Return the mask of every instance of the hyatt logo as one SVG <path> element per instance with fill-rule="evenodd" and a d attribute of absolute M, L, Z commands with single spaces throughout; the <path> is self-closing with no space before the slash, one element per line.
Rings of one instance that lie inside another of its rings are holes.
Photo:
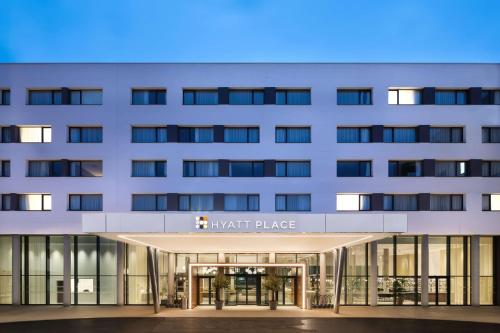
<path fill-rule="evenodd" d="M 208 216 L 196 216 L 196 229 L 202 229 L 200 230 L 208 229 Z"/>

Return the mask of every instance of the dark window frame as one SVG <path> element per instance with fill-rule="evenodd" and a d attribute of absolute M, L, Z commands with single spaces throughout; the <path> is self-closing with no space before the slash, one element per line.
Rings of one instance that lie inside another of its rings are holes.
<path fill-rule="evenodd" d="M 131 160 L 132 166 L 131 178 L 162 178 L 167 177 L 167 170 L 166 172 L 167 166 L 167 161 L 165 160 Z M 150 162 L 154 163 L 155 176 L 134 176 L 133 173 L 133 166 L 134 162 Z M 160 170 L 163 169 L 163 175 L 159 175 L 159 170 Z M 163 168 L 161 168 L 161 164 L 163 164 Z"/>
<path fill-rule="evenodd" d="M 7 106 L 11 104 L 10 97 L 11 97 L 10 94 L 11 93 L 10 89 L 0 89 L 1 97 L 0 101 L 0 105 L 2 105 Z"/>
<path fill-rule="evenodd" d="M 463 89 L 437 89 L 435 92 L 435 97 L 434 104 L 437 105 L 465 105 L 469 104 L 467 100 L 468 98 L 468 94 L 467 90 Z M 437 101 L 437 94 L 441 92 L 446 92 L 448 93 L 453 92 L 454 94 L 454 103 L 446 104 L 438 104 Z M 457 104 L 459 92 L 461 95 L 462 93 L 465 94 L 465 103 L 463 104 Z"/>
<path fill-rule="evenodd" d="M 101 126 L 68 126 L 68 132 L 67 143 L 102 143 L 103 141 L 103 127 Z M 84 131 L 86 129 L 100 129 L 101 133 L 101 141 L 83 142 L 81 141 L 82 133 L 83 129 Z M 80 141 L 71 141 L 71 131 L 73 130 L 77 130 L 79 131 Z"/>
<path fill-rule="evenodd" d="M 178 127 L 177 138 L 177 142 L 180 143 L 213 143 L 215 142 L 215 138 L 214 127 L 212 126 L 193 126 L 195 127 L 189 126 L 180 126 Z M 207 129 L 212 129 L 212 140 L 208 142 L 204 142 L 196 141 L 195 138 L 195 130 L 200 128 Z M 186 130 L 190 131 L 189 132 L 189 141 L 184 141 L 181 137 L 181 132 Z"/>
<path fill-rule="evenodd" d="M 373 142 L 372 137 L 372 129 L 373 128 L 365 126 L 361 127 L 352 126 L 354 127 L 346 126 L 338 126 L 337 129 L 337 143 L 371 143 Z M 339 141 L 339 129 L 355 129 L 357 130 L 357 134 L 358 140 L 355 142 L 343 142 Z M 361 131 L 366 129 L 369 133 L 369 141 L 367 142 L 361 141 Z"/>
<path fill-rule="evenodd" d="M 69 194 L 68 197 L 68 211 L 103 211 L 103 195 L 101 194 Z M 84 210 L 80 207 L 82 207 L 82 197 L 89 196 L 91 195 L 94 196 L 99 196 L 100 198 L 100 209 L 92 210 Z M 71 206 L 71 201 L 72 197 L 79 197 L 79 205 L 80 209 L 73 209 Z"/>
<path fill-rule="evenodd" d="M 482 139 L 482 143 L 500 143 L 500 141 L 492 141 L 491 136 L 492 138 L 492 130 L 494 129 L 498 129 L 500 132 L 500 126 L 482 126 L 482 133 L 481 131 Z M 487 141 L 483 141 L 484 136 L 483 133 L 486 129 L 487 133 Z"/>
<path fill-rule="evenodd" d="M 432 207 L 430 207 L 429 211 L 465 211 L 464 206 L 464 198 L 463 194 L 431 194 L 430 197 L 431 199 L 429 200 L 432 200 L 432 197 L 448 197 L 450 210 L 440 210 L 432 209 Z M 453 198 L 456 197 L 460 197 L 461 201 L 460 202 L 460 209 L 453 209 Z"/>
<path fill-rule="evenodd" d="M 264 169 L 264 161 L 246 161 L 234 160 L 230 160 L 229 163 L 229 177 L 240 178 L 253 178 L 264 177 L 265 172 Z M 231 171 L 232 169 L 231 164 L 234 163 L 250 163 L 251 165 L 252 174 L 248 176 L 234 176 Z M 257 174 L 256 169 L 257 169 L 256 165 L 261 165 L 262 173 L 261 175 Z"/>
<path fill-rule="evenodd" d="M 152 89 L 146 88 L 133 88 L 131 92 L 131 105 L 137 106 L 146 105 L 167 105 L 167 89 L 161 88 L 150 88 Z M 134 103 L 134 93 L 136 92 L 147 92 L 148 94 L 148 100 L 149 102 L 149 97 L 152 92 L 154 95 L 154 103 L 152 103 L 138 104 Z M 164 103 L 159 103 L 162 102 L 161 98 L 158 96 L 163 93 L 164 95 Z"/>
<path fill-rule="evenodd" d="M 168 131 L 166 126 L 132 126 L 132 127 L 131 143 L 164 143 L 168 142 Z M 155 131 L 155 141 L 147 142 L 141 142 L 133 141 L 134 136 L 133 133 L 134 129 L 154 129 Z M 159 141 L 159 133 L 160 129 L 166 131 L 166 134 L 165 141 Z"/>
<path fill-rule="evenodd" d="M 495 94 L 496 92 L 500 92 L 500 90 L 498 89 L 485 89 L 481 91 L 481 105 L 500 105 L 497 103 L 495 104 L 495 99 L 494 101 Z"/>
<path fill-rule="evenodd" d="M 449 127 L 445 126 L 430 126 L 429 131 L 432 131 L 432 129 L 444 129 L 448 130 L 449 137 L 447 142 L 441 142 L 433 141 L 431 140 L 432 136 L 431 134 L 428 142 L 433 143 L 465 143 L 464 136 L 464 127 L 454 126 Z M 457 142 L 453 141 L 453 130 L 457 130 L 458 128 L 460 131 L 460 141 Z"/>
<path fill-rule="evenodd" d="M 10 160 L 0 160 L 0 177 L 10 177 L 11 173 L 11 164 Z"/>
<path fill-rule="evenodd" d="M 362 177 L 366 178 L 369 177 L 373 177 L 372 166 L 372 161 L 370 160 L 338 160 L 336 161 L 337 167 L 337 172 L 336 176 L 341 178 L 348 177 Z M 357 175 L 339 175 L 339 167 L 344 163 L 356 163 L 357 165 Z M 362 175 L 361 174 L 361 164 L 363 163 L 367 163 L 370 171 L 368 176 Z"/>
<path fill-rule="evenodd" d="M 214 178 L 219 177 L 219 173 L 218 172 L 216 176 L 203 176 L 197 175 L 197 171 L 196 173 L 198 163 L 205 163 L 216 162 L 219 168 L 219 161 L 217 160 L 183 160 L 183 178 Z M 186 164 L 194 164 L 193 168 L 194 174 L 192 175 L 186 175 Z"/>
<path fill-rule="evenodd" d="M 229 89 L 228 96 L 228 104 L 231 105 L 264 105 L 264 89 Z M 252 101 L 250 104 L 232 103 L 231 102 L 231 98 L 230 96 L 232 92 L 251 92 L 252 96 Z M 262 94 L 262 103 L 256 103 L 255 93 L 259 93 Z"/>
<path fill-rule="evenodd" d="M 183 105 L 218 105 L 219 103 L 218 97 L 217 102 L 212 104 L 205 104 L 197 103 L 197 101 L 196 94 L 200 92 L 208 92 L 215 93 L 217 97 L 218 96 L 218 91 L 217 89 L 213 89 L 207 88 L 209 89 L 184 89 L 183 92 Z M 185 94 L 189 94 L 190 93 L 194 94 L 193 95 L 193 103 L 186 103 L 186 99 Z"/>
<path fill-rule="evenodd" d="M 286 212 L 293 212 L 308 211 L 312 211 L 312 198 L 311 194 L 307 193 L 290 193 L 288 194 L 279 193 L 275 194 L 275 211 Z M 288 207 L 288 197 L 291 196 L 307 196 L 309 199 L 309 210 L 289 210 Z M 277 207 L 277 198 L 281 196 L 285 197 L 285 209 L 283 210 L 278 210 Z"/>
<path fill-rule="evenodd" d="M 165 197 L 165 202 L 169 201 L 168 200 L 167 195 L 166 193 L 133 193 L 131 199 L 131 211 L 140 211 L 138 212 L 145 211 L 167 211 L 168 209 L 168 204 L 166 208 L 166 209 L 159 210 L 158 207 L 158 201 L 160 197 Z M 140 210 L 134 209 L 134 197 L 138 197 L 136 196 L 154 196 L 155 200 L 155 209 L 151 210 Z"/>
<path fill-rule="evenodd" d="M 346 88 L 340 88 L 342 89 L 337 89 L 337 105 L 344 105 L 342 106 L 351 105 L 357 105 L 355 106 L 364 105 L 373 105 L 373 89 L 366 89 Z M 339 93 L 343 93 L 341 92 L 356 92 L 358 96 L 357 95 L 358 102 L 354 104 L 345 104 L 339 103 Z M 370 97 L 368 98 L 370 99 L 369 103 L 365 104 L 366 103 L 361 104 L 361 94 L 362 92 L 366 93 L 368 92 Z"/>
<path fill-rule="evenodd" d="M 389 160 L 388 163 L 388 177 L 412 177 L 410 178 L 417 177 L 423 177 L 422 162 L 421 160 Z M 416 164 L 420 162 L 420 175 L 411 176 L 409 175 L 404 175 L 400 172 L 402 163 L 414 163 L 415 165 L 415 170 L 417 169 Z M 397 174 L 395 175 L 391 175 L 391 163 L 396 165 Z"/>
<path fill-rule="evenodd" d="M 312 139 L 312 135 L 311 126 L 276 126 L 275 129 L 275 143 L 310 143 L 312 142 L 311 137 Z M 289 132 L 288 134 L 289 129 L 293 129 L 291 128 L 298 129 L 308 129 L 309 131 L 309 139 L 308 141 L 300 142 L 290 142 L 288 138 Z M 285 141 L 283 142 L 279 142 L 278 139 L 278 131 L 280 130 L 284 130 L 285 132 Z"/>
<path fill-rule="evenodd" d="M 260 143 L 260 127 L 258 126 L 224 126 L 224 143 Z M 225 131 L 227 129 L 235 129 L 246 130 L 246 136 L 247 140 L 238 142 L 234 141 L 227 141 Z M 257 130 L 257 141 L 254 142 L 249 140 L 250 138 L 249 131 L 252 130 Z"/>
<path fill-rule="evenodd" d="M 275 92 L 276 101 L 275 105 L 312 105 L 312 100 L 311 89 L 276 89 Z M 299 92 L 308 93 L 309 95 L 309 103 L 303 104 L 293 104 L 289 103 L 289 93 L 293 93 L 291 92 Z M 280 93 L 284 93 L 285 98 L 285 102 L 283 103 L 278 103 L 278 94 Z"/>
<path fill-rule="evenodd" d="M 234 212 L 256 212 L 260 211 L 260 195 L 258 194 L 242 194 L 237 193 L 233 194 L 224 194 L 224 207 L 223 211 Z M 242 195 L 246 196 L 247 205 L 247 209 L 245 210 L 230 210 L 226 209 L 225 202 L 225 196 L 227 196 L 228 195 Z M 258 206 L 257 209 L 254 210 L 248 209 L 250 206 L 250 198 L 252 197 L 256 197 L 257 199 Z"/>
<path fill-rule="evenodd" d="M 418 201 L 418 195 L 416 194 L 383 194 L 383 211 L 419 211 L 420 209 Z M 394 207 L 395 197 L 397 197 L 398 196 L 414 196 L 416 199 L 416 209 L 412 210 L 395 210 Z M 385 209 L 385 197 L 391 197 L 391 209 Z"/>
<path fill-rule="evenodd" d="M 401 143 L 405 144 L 418 143 L 418 136 L 417 127 L 399 127 L 387 126 L 389 127 L 384 126 L 383 129 L 383 143 Z M 415 137 L 415 141 L 409 142 L 407 142 L 395 141 L 395 130 L 398 129 L 411 129 L 414 131 Z M 386 130 L 390 130 L 391 132 L 391 141 L 386 141 L 386 137 L 385 134 Z"/>
<path fill-rule="evenodd" d="M 279 161 L 275 161 L 275 169 L 277 170 L 279 162 L 280 163 L 284 163 L 285 165 L 285 175 L 283 176 L 279 176 L 277 171 L 276 173 L 275 171 L 275 177 L 282 178 L 287 178 L 285 177 L 294 178 L 303 178 L 312 177 L 312 168 L 311 170 L 312 165 L 311 160 L 277 160 Z M 290 163 L 308 163 L 309 167 L 309 175 L 307 176 L 289 176 L 288 173 L 288 164 Z"/>
<path fill-rule="evenodd" d="M 213 195 L 215 194 L 205 193 L 200 193 L 198 194 L 191 193 L 187 194 L 179 194 L 178 203 L 178 211 L 187 211 L 196 212 L 196 211 L 192 209 L 192 197 L 193 195 L 197 195 L 212 196 L 212 200 L 215 201 L 215 196 Z M 185 210 L 181 209 L 181 197 L 187 197 L 189 201 L 189 209 Z M 205 210 L 208 211 L 216 211 L 215 208 L 215 202 L 211 210 Z"/>

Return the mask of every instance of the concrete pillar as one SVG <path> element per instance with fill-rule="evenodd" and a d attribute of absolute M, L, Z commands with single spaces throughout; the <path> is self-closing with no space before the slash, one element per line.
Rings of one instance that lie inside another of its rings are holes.
<path fill-rule="evenodd" d="M 63 306 L 71 306 L 71 237 L 68 235 L 64 235 L 63 242 Z"/>
<path fill-rule="evenodd" d="M 480 236 L 476 235 L 471 236 L 470 255 L 470 261 L 471 269 L 470 267 L 471 281 L 471 305 L 476 306 L 480 306 L 480 269 L 479 265 L 480 261 Z"/>
<path fill-rule="evenodd" d="M 21 235 L 13 235 L 12 238 L 12 305 L 21 305 L 21 262 L 22 264 L 21 255 Z"/>
<path fill-rule="evenodd" d="M 274 252 L 270 252 L 269 255 L 269 263 L 276 263 L 276 253 Z"/>
<path fill-rule="evenodd" d="M 158 286 L 157 282 L 158 278 L 158 269 L 156 263 L 156 250 L 148 246 L 147 249 L 147 256 L 149 279 L 152 292 L 154 311 L 155 313 L 159 313 L 160 309 L 159 300 Z"/>
<path fill-rule="evenodd" d="M 121 242 L 117 242 L 117 305 L 124 305 L 125 293 L 124 281 L 125 265 L 125 244 Z"/>
<path fill-rule="evenodd" d="M 169 304 L 173 304 L 175 297 L 176 293 L 175 282 L 175 261 L 176 257 L 175 253 L 168 253 L 168 275 L 167 279 L 168 279 L 167 283 L 168 295 L 168 302 Z"/>
<path fill-rule="evenodd" d="M 223 252 L 219 252 L 218 255 L 218 263 L 225 263 L 225 254 Z"/>
<path fill-rule="evenodd" d="M 320 298 L 320 304 L 324 304 L 326 301 L 326 253 L 322 252 L 319 256 L 319 270 L 320 278 L 319 276 L 320 282 L 319 280 Z"/>
<path fill-rule="evenodd" d="M 425 307 L 429 305 L 429 235 L 422 235 L 421 240 L 421 249 L 420 247 L 421 255 L 420 269 L 421 271 L 421 305 Z"/>
<path fill-rule="evenodd" d="M 377 306 L 378 300 L 378 293 L 377 280 L 378 276 L 377 255 L 377 243 L 378 242 L 374 241 L 369 243 L 369 265 L 370 263 L 369 280 L 368 285 L 370 298 L 369 299 L 369 304 L 372 306 Z"/>
<path fill-rule="evenodd" d="M 344 268 L 347 256 L 347 249 L 346 247 L 342 247 L 337 253 L 338 254 L 337 267 L 337 274 L 335 289 L 334 312 L 338 314 L 339 313 L 341 293 L 343 280 Z"/>

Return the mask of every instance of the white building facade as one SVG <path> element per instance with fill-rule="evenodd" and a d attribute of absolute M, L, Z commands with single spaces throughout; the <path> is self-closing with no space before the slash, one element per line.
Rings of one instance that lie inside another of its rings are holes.
<path fill-rule="evenodd" d="M 191 307 L 215 304 L 214 275 L 220 269 L 232 281 L 223 298 L 226 305 L 269 304 L 263 283 L 272 270 L 284 280 L 278 296 L 278 304 L 304 306 L 308 297 L 314 307 L 327 307 L 333 304 L 339 264 L 343 266 L 340 302 L 347 305 L 499 305 L 500 225 L 500 64 L 1 64 L 0 69 L 0 195 L 0 304 L 151 304 L 157 296 L 165 306 L 178 306 L 185 297 Z M 147 248 L 154 249 L 154 263 L 147 264 Z M 346 260 L 340 262 L 335 250 L 345 248 Z"/>

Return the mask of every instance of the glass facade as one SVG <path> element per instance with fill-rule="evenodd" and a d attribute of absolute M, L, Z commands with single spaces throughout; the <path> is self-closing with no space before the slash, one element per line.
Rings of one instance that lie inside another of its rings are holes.
<path fill-rule="evenodd" d="M 0 304 L 12 304 L 12 236 L 0 236 L 0 253 L 3 255 L 0 255 Z"/>

